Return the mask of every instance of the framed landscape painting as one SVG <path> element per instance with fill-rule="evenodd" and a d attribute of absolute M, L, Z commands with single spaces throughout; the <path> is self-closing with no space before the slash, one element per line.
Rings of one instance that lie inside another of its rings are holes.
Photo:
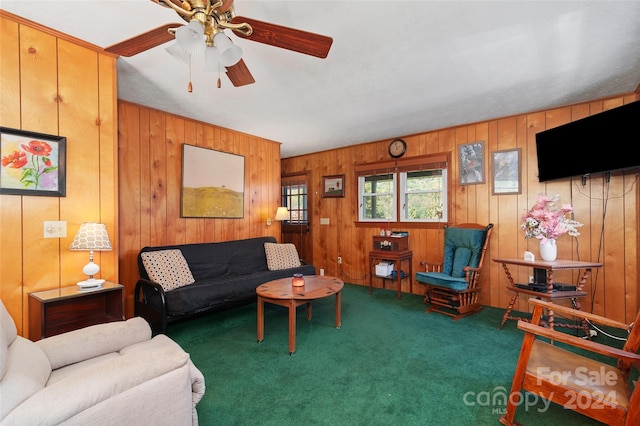
<path fill-rule="evenodd" d="M 66 138 L 64 137 L 14 129 L 4 127 L 0 127 L 0 194 L 65 197 L 66 193 Z"/>
<path fill-rule="evenodd" d="M 323 176 L 323 183 L 322 198 L 338 198 L 345 196 L 344 182 L 345 184 L 345 175 L 334 175 L 330 176 Z"/>
<path fill-rule="evenodd" d="M 244 209 L 244 156 L 237 155 L 200 147 L 184 144 L 183 149 L 182 180 L 182 203 L 181 216 L 188 218 L 243 218 Z"/>

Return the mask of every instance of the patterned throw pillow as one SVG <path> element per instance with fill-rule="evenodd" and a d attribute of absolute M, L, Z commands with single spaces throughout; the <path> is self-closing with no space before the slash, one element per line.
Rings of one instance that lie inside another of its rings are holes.
<path fill-rule="evenodd" d="M 287 269 L 301 266 L 301 265 L 297 250 L 294 244 L 288 243 L 264 243 L 268 269 L 273 270 Z"/>
<path fill-rule="evenodd" d="M 166 292 L 186 285 L 193 284 L 195 280 L 190 270 L 187 262 L 182 253 L 179 249 L 173 249 L 169 250 L 160 250 L 141 253 L 141 258 L 144 266 L 151 281 L 159 283 Z"/>

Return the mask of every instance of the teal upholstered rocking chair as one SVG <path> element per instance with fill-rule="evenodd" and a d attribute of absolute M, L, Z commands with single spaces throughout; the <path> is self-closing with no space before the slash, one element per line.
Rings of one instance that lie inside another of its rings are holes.
<path fill-rule="evenodd" d="M 493 224 L 485 225 L 467 223 L 446 227 L 444 234 L 444 242 L 443 263 L 430 264 L 425 261 L 420 262 L 426 268 L 426 272 L 418 272 L 415 277 L 418 282 L 426 285 L 426 293 L 424 302 L 431 304 L 427 312 L 435 311 L 452 317 L 456 320 L 479 311 L 483 308 L 478 301 L 481 290 L 478 283 L 484 256 L 487 248 Z"/>

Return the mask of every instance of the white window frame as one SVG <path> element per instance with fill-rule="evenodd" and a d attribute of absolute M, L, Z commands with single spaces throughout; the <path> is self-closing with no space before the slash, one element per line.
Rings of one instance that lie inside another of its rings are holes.
<path fill-rule="evenodd" d="M 397 221 L 397 184 L 397 173 L 376 173 L 374 174 L 358 176 L 358 213 L 358 220 L 364 222 L 385 223 Z M 392 195 L 391 218 L 365 218 L 365 198 L 372 197 L 381 196 L 384 195 Z M 365 181 L 367 177 L 376 176 L 381 176 L 383 175 L 391 175 L 393 181 L 391 194 L 387 193 L 374 193 L 367 195 L 364 194 Z"/>
<path fill-rule="evenodd" d="M 435 170 L 442 171 L 441 180 L 442 178 L 441 189 L 438 191 L 409 191 L 407 188 L 408 172 L 400 172 L 400 198 L 401 202 L 400 209 L 400 222 L 437 223 L 443 222 L 446 223 L 448 216 L 448 202 L 447 198 L 448 178 L 447 168 L 440 168 L 436 169 L 431 169 L 415 170 L 415 172 L 427 171 L 431 171 Z M 414 219 L 407 217 L 406 201 L 409 194 L 433 193 L 438 192 L 441 194 L 441 205 L 442 213 L 440 218 L 435 218 Z"/>
<path fill-rule="evenodd" d="M 448 223 L 449 215 L 449 195 L 450 187 L 449 168 L 451 164 L 451 152 L 438 153 L 389 161 L 382 161 L 370 163 L 356 164 L 355 169 L 358 181 L 358 223 L 386 223 L 391 226 L 404 223 L 411 228 L 411 225 Z M 411 219 L 406 217 L 405 201 L 410 193 L 407 189 L 407 173 L 435 170 L 442 170 L 441 203 L 441 217 L 424 219 Z M 393 178 L 393 192 L 392 197 L 395 209 L 389 218 L 365 218 L 365 197 L 373 195 L 365 195 L 364 191 L 365 185 L 365 178 L 373 176 L 381 176 L 390 174 Z"/>

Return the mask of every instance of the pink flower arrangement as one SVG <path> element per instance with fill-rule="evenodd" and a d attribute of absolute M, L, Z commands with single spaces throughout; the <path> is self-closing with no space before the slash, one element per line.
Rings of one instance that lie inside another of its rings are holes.
<path fill-rule="evenodd" d="M 573 237 L 577 237 L 579 234 L 577 228 L 584 224 L 568 218 L 567 214 L 572 213 L 574 208 L 569 204 L 564 204 L 558 208 L 559 195 L 549 198 L 544 194 L 540 194 L 535 205 L 523 215 L 521 227 L 525 232 L 525 238 L 536 238 L 542 240 L 543 243 L 550 239 L 554 240 L 566 233 Z"/>

